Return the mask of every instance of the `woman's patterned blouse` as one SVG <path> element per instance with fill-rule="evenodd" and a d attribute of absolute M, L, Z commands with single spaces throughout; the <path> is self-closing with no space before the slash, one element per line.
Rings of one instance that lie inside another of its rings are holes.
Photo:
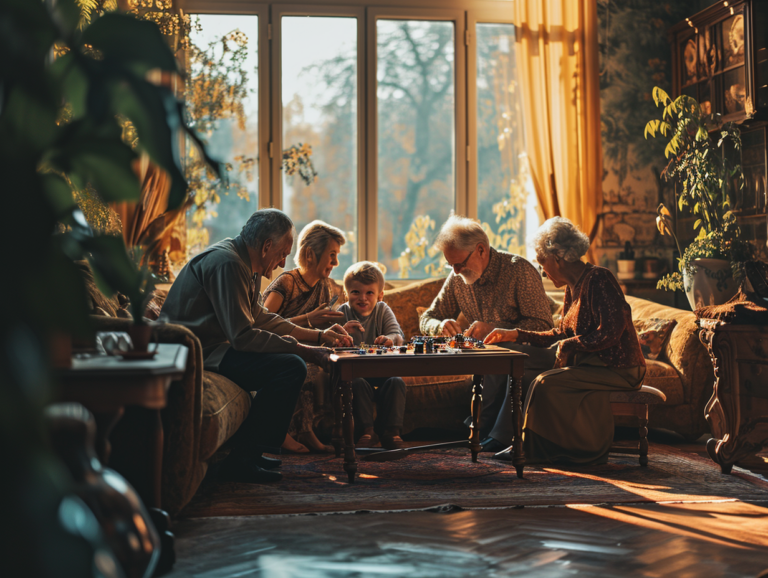
<path fill-rule="evenodd" d="M 321 305 L 329 303 L 332 292 L 330 279 L 321 279 L 314 287 L 310 287 L 304 280 L 297 269 L 282 272 L 264 291 L 264 299 L 270 292 L 275 292 L 283 296 L 283 302 L 275 313 L 286 319 L 292 318 L 312 311 Z"/>
<path fill-rule="evenodd" d="M 625 368 L 646 366 L 632 320 L 631 310 L 617 281 L 608 269 L 587 264 L 588 269 L 574 287 L 575 296 L 571 294 L 570 287 L 566 287 L 562 318 L 558 327 L 550 331 L 536 332 L 519 330 L 517 342 L 545 347 L 559 342 L 556 368 L 574 364 L 574 355 L 581 352 L 596 353 L 607 366 L 613 368 Z"/>

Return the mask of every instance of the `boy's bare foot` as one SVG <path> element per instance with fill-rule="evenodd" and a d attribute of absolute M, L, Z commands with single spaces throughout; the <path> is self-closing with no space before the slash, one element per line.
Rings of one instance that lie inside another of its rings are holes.
<path fill-rule="evenodd" d="M 282 445 L 282 449 L 288 452 L 295 453 L 309 453 L 310 450 L 307 447 L 293 439 L 290 434 L 286 434 L 285 440 Z"/>
<path fill-rule="evenodd" d="M 320 453 L 335 453 L 335 450 L 332 446 L 323 444 L 317 437 L 313 431 L 299 433 L 297 437 L 299 442 L 308 448 L 308 451 Z"/>

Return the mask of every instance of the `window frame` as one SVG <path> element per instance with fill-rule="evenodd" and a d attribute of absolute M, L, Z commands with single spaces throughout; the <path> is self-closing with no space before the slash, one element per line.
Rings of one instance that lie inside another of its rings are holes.
<path fill-rule="evenodd" d="M 512 2 L 507 0 L 338 0 L 330 6 L 319 0 L 256 2 L 249 0 L 178 0 L 177 4 L 186 14 L 253 14 L 259 16 L 258 60 L 259 64 L 258 116 L 259 128 L 259 208 L 282 207 L 282 177 L 281 173 L 282 129 L 281 45 L 283 16 L 351 17 L 357 19 L 358 104 L 357 249 L 356 259 L 378 261 L 378 116 L 376 72 L 377 68 L 377 21 L 381 19 L 454 22 L 455 142 L 455 192 L 454 211 L 476 219 L 478 212 L 477 182 L 478 174 L 477 143 L 477 62 L 476 25 L 488 23 L 512 24 Z"/>

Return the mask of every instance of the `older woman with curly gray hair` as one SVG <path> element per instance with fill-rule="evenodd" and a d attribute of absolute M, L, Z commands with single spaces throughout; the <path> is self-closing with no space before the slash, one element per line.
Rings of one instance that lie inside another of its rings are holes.
<path fill-rule="evenodd" d="M 555 368 L 540 374 L 528 389 L 525 402 L 524 448 L 528 462 L 606 463 L 613 436 L 613 421 L 609 399 L 610 391 L 639 389 L 645 374 L 645 363 L 631 317 L 631 310 L 618 283 L 610 271 L 581 260 L 590 247 L 589 238 L 567 219 L 557 216 L 544 222 L 534 240 L 537 260 L 556 287 L 565 287 L 563 316 L 557 328 L 544 332 L 496 329 L 487 336 L 485 343 L 522 342 L 541 347 L 557 346 Z M 514 450 L 510 448 L 495 455 L 500 459 L 512 459 Z"/>

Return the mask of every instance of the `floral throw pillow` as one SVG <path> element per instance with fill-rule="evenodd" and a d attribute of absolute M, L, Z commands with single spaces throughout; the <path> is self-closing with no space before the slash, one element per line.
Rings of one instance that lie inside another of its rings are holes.
<path fill-rule="evenodd" d="M 633 321 L 638 337 L 642 352 L 647 359 L 656 360 L 661 352 L 665 343 L 677 322 L 672 319 L 652 318 L 646 319 L 637 319 Z"/>

